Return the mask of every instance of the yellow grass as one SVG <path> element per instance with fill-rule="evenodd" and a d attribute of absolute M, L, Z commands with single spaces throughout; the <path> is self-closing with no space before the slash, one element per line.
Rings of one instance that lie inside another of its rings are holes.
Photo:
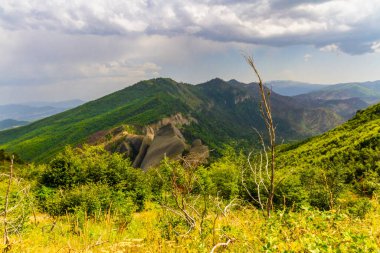
<path fill-rule="evenodd" d="M 308 210 L 296 212 L 279 211 L 268 220 L 261 211 L 253 208 L 240 208 L 231 211 L 226 217 L 219 215 L 215 223 L 215 229 L 213 237 L 213 223 L 216 217 L 216 213 L 209 213 L 205 220 L 206 228 L 201 235 L 198 227 L 186 235 L 176 235 L 173 227 L 164 226 L 164 215 L 171 216 L 173 215 L 163 211 L 159 206 L 149 203 L 145 211 L 134 214 L 132 221 L 125 229 L 116 227 L 109 215 L 87 219 L 81 225 L 70 214 L 55 220 L 43 214 L 38 214 L 36 218 L 32 217 L 26 229 L 20 234 L 11 235 L 11 252 L 155 252 L 209 252 L 217 242 L 226 242 L 229 238 L 235 241 L 226 248 L 218 248 L 217 252 L 281 252 L 380 252 L 380 206 L 377 200 L 372 201 L 373 208 L 364 219 L 352 218 L 346 214 L 335 211 L 324 212 Z M 168 232 L 170 238 L 165 238 L 164 232 Z"/>

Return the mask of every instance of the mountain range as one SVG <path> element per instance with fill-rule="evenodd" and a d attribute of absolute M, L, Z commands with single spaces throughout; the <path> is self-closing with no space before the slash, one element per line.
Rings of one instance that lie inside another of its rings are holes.
<path fill-rule="evenodd" d="M 292 81 L 288 80 L 276 80 L 274 81 L 270 81 L 266 83 L 266 86 L 270 89 L 279 94 L 286 96 L 295 96 L 297 95 L 309 93 L 315 91 L 320 90 L 326 87 L 326 85 L 318 84 L 313 84 L 309 83 Z"/>
<path fill-rule="evenodd" d="M 29 123 L 28 121 L 21 121 L 10 119 L 6 119 L 4 120 L 0 120 L 0 130 L 2 130 L 16 127 L 23 126 Z"/>
<path fill-rule="evenodd" d="M 10 104 L 0 105 L 0 120 L 10 119 L 20 121 L 33 121 L 53 115 L 64 111 L 68 109 L 76 107 L 84 103 L 84 101 L 75 99 L 77 100 L 72 100 L 57 102 L 34 102 L 19 104 Z"/>
<path fill-rule="evenodd" d="M 376 82 L 354 83 L 348 83 L 332 85 L 327 86 L 322 89 L 317 90 L 310 92 L 306 94 L 298 95 L 297 97 L 304 99 L 332 100 L 337 99 L 341 100 L 353 98 L 358 98 L 363 101 L 370 105 L 370 104 L 374 104 L 378 102 L 380 98 L 380 81 L 374 81 Z"/>
<path fill-rule="evenodd" d="M 344 83 L 328 85 L 315 84 L 291 81 L 284 81 L 271 81 L 266 84 L 268 88 L 279 94 L 286 96 L 295 96 L 302 99 L 325 100 L 341 100 L 353 98 L 357 98 L 368 104 L 368 105 L 377 103 L 380 99 L 380 81 L 348 83 Z"/>
<path fill-rule="evenodd" d="M 37 161 L 46 160 L 62 149 L 66 145 L 79 145 L 88 141 L 90 137 L 97 133 L 123 125 L 132 133 L 144 134 L 148 126 L 153 126 L 163 119 L 172 117 L 180 113 L 187 123 L 179 126 L 181 132 L 188 141 L 200 139 L 213 150 L 217 152 L 222 149 L 225 143 L 234 143 L 242 147 L 250 147 L 258 145 L 256 131 L 263 132 L 265 128 L 261 117 L 258 87 L 255 83 L 247 84 L 232 80 L 227 82 L 217 78 L 201 84 L 195 85 L 180 83 L 168 78 L 157 78 L 140 82 L 132 86 L 66 111 L 32 123 L 26 126 L 0 132 L 0 147 L 20 154 L 23 159 Z M 298 96 L 294 97 L 284 96 L 268 89 L 271 94 L 270 99 L 279 142 L 289 142 L 302 139 L 322 133 L 342 123 L 368 104 L 357 97 L 333 99 L 329 100 L 320 98 Z"/>

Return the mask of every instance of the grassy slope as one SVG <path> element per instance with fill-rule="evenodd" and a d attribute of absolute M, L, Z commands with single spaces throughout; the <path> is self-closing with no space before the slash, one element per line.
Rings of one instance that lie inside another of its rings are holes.
<path fill-rule="evenodd" d="M 374 200 L 374 209 L 363 219 L 352 219 L 343 213 L 335 212 L 304 211 L 299 213 L 289 212 L 277 212 L 269 220 L 258 210 L 250 208 L 244 208 L 233 210 L 224 216 L 209 212 L 207 218 L 215 222 L 216 234 L 212 234 L 211 229 L 206 231 L 205 235 L 200 236 L 198 230 L 194 230 L 185 236 L 181 235 L 173 238 L 167 238 L 165 231 L 166 226 L 161 220 L 171 213 L 166 213 L 160 208 L 152 206 L 146 211 L 134 214 L 132 221 L 125 230 L 116 230 L 111 217 L 98 217 L 98 221 L 86 220 L 80 233 L 73 233 L 73 225 L 69 221 L 69 217 L 63 217 L 55 220 L 42 214 L 37 215 L 37 225 L 32 224 L 32 218 L 28 229 L 23 234 L 11 236 L 12 248 L 10 252 L 210 252 L 215 244 L 221 242 L 227 242 L 227 237 L 237 239 L 226 248 L 221 247 L 214 252 L 377 252 L 380 247 L 380 205 Z M 210 222 L 210 227 L 214 224 Z"/>
<path fill-rule="evenodd" d="M 334 166 L 355 167 L 356 170 L 364 170 L 380 171 L 380 103 L 365 110 L 358 112 L 356 116 L 344 124 L 324 134 L 294 145 L 287 146 L 282 151 L 279 158 L 282 162 L 282 166 L 289 168 L 294 167 L 307 168 L 313 166 L 322 166 L 325 164 L 334 164 Z"/>

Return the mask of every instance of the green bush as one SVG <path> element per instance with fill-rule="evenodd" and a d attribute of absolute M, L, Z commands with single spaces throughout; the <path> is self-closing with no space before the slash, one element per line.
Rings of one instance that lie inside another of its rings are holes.
<path fill-rule="evenodd" d="M 74 149 L 68 146 L 64 151 L 56 156 L 50 163 L 48 167 L 42 176 L 42 184 L 51 187 L 71 187 L 92 182 L 95 183 L 102 183 L 114 186 L 124 179 L 127 172 L 131 167 L 130 161 L 124 159 L 118 154 L 110 154 L 100 146 L 85 146 L 82 148 L 76 148 Z"/>
<path fill-rule="evenodd" d="M 350 215 L 354 217 L 363 219 L 368 212 L 372 209 L 372 205 L 368 198 L 360 198 L 356 200 L 352 200 L 347 203 L 347 210 Z"/>
<path fill-rule="evenodd" d="M 149 186 L 143 172 L 138 169 L 132 168 L 130 161 L 123 159 L 121 155 L 117 154 L 110 154 L 101 147 L 97 146 L 88 146 L 86 145 L 81 148 L 76 148 L 66 147 L 64 151 L 56 156 L 47 166 L 32 166 L 33 171 L 43 171 L 36 178 L 40 183 L 36 190 L 36 196 L 43 211 L 54 217 L 62 216 L 67 214 L 71 221 L 73 231 L 77 232 L 81 230 L 85 221 L 89 218 L 96 217 L 96 220 L 109 214 L 112 215 L 112 221 L 118 225 L 119 229 L 124 228 L 131 220 L 134 211 L 143 209 L 146 200 L 150 194 Z"/>
<path fill-rule="evenodd" d="M 131 199 L 124 193 L 120 191 L 114 191 L 104 184 L 93 184 L 91 183 L 86 185 L 77 186 L 67 190 L 57 190 L 45 187 L 42 187 L 38 195 L 45 212 L 52 216 L 59 216 L 68 213 L 81 213 L 85 214 L 89 217 L 92 217 L 97 214 L 108 213 L 117 214 L 123 216 L 125 220 L 130 220 L 132 212 L 136 210 L 136 207 Z"/>
<path fill-rule="evenodd" d="M 119 154 L 110 154 L 100 146 L 88 146 L 86 145 L 82 148 L 76 148 L 66 147 L 64 151 L 56 156 L 42 173 L 40 180 L 42 186 L 54 189 L 60 189 L 61 192 L 67 191 L 71 191 L 81 186 L 85 186 L 90 184 L 95 185 L 105 185 L 114 192 L 121 192 L 127 197 L 133 200 L 139 210 L 143 209 L 145 200 L 149 197 L 149 190 L 146 178 L 141 170 L 132 168 L 130 161 L 125 159 Z M 39 194 L 43 194 L 45 189 L 42 187 Z"/>
<path fill-rule="evenodd" d="M 12 181 L 9 186 L 8 202 L 7 215 L 7 229 L 9 234 L 19 233 L 26 227 L 30 220 L 30 215 L 32 214 L 34 206 L 34 197 L 30 189 L 30 184 L 26 181 L 13 175 Z M 3 218 L 4 217 L 6 194 L 8 190 L 9 178 L 5 173 L 0 176 L 0 212 Z M 4 224 L 2 221 L 0 224 L 0 229 L 4 231 Z"/>
<path fill-rule="evenodd" d="M 274 200 L 275 204 L 282 208 L 286 207 L 295 208 L 295 210 L 299 210 L 304 207 L 310 206 L 309 193 L 306 186 L 302 184 L 299 175 L 291 175 L 282 181 L 276 188 Z"/>
<path fill-rule="evenodd" d="M 215 186 L 217 194 L 224 199 L 228 200 L 238 196 L 241 190 L 241 171 L 244 166 L 247 166 L 245 157 L 242 153 L 238 154 L 230 147 L 225 147 L 224 153 L 223 157 L 222 157 L 210 165 L 209 170 L 209 175 L 212 181 Z"/>

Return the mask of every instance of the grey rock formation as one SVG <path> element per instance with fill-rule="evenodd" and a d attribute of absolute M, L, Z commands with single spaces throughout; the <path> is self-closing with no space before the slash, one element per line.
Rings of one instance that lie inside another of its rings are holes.
<path fill-rule="evenodd" d="M 99 144 L 101 139 L 105 144 L 105 148 L 110 152 L 116 152 L 122 154 L 125 158 L 129 158 L 133 162 L 132 166 L 136 168 L 141 168 L 145 170 L 159 165 L 162 160 L 166 157 L 173 159 L 182 159 L 185 167 L 194 167 L 206 162 L 209 156 L 209 151 L 208 147 L 202 144 L 201 140 L 198 139 L 193 142 L 191 147 L 187 145 L 185 139 L 180 131 L 176 126 L 180 126 L 190 122 L 180 114 L 176 114 L 146 127 L 146 135 L 139 135 L 131 134 L 124 130 L 124 127 L 120 127 L 107 131 L 99 132 L 95 134 L 92 143 Z M 107 140 L 106 136 L 110 136 Z"/>
<path fill-rule="evenodd" d="M 209 149 L 207 146 L 203 145 L 201 139 L 197 139 L 193 141 L 193 142 L 189 152 L 185 158 L 185 162 L 186 161 L 184 165 L 190 167 L 195 167 L 207 162 L 207 160 L 209 157 Z"/>
<path fill-rule="evenodd" d="M 130 158 L 132 162 L 136 158 L 138 154 L 143 141 L 144 136 L 136 135 L 129 135 L 131 134 L 119 138 L 105 146 L 106 150 L 110 151 L 111 152 L 116 152 L 124 155 L 125 158 Z"/>
<path fill-rule="evenodd" d="M 159 129 L 145 155 L 140 167 L 144 170 L 147 170 L 148 168 L 156 166 L 160 164 L 161 160 L 163 160 L 165 156 L 172 159 L 177 159 L 181 157 L 186 147 L 185 141 L 181 133 L 173 124 L 169 123 Z"/>
<path fill-rule="evenodd" d="M 154 132 L 152 128 L 148 127 L 147 127 L 146 131 L 146 135 L 143 138 L 142 143 L 140 147 L 139 151 L 134 161 L 133 162 L 132 166 L 136 168 L 141 167 L 141 165 L 147 153 L 148 149 L 152 143 L 154 136 Z"/>

